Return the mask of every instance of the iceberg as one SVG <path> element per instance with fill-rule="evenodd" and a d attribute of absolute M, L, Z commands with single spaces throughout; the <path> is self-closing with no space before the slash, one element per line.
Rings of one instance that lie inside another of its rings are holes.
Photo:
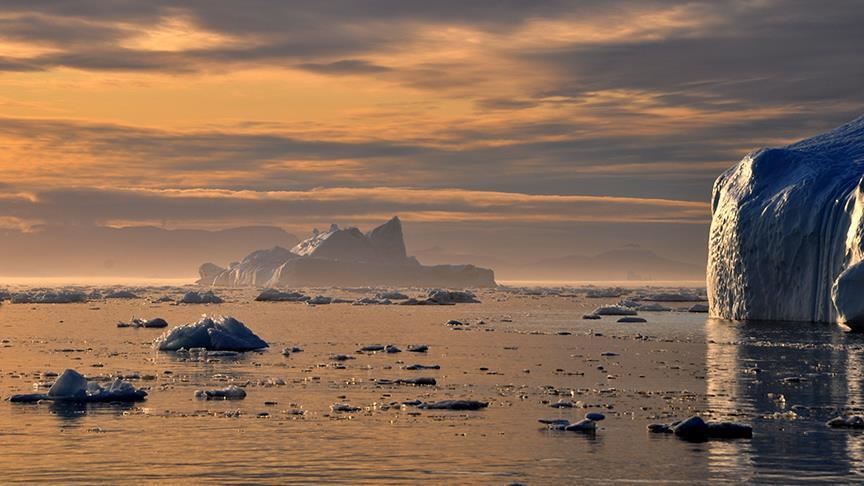
<path fill-rule="evenodd" d="M 153 346 L 162 351 L 176 351 L 182 349 L 201 348 L 211 351 L 233 351 L 242 352 L 267 348 L 268 344 L 256 335 L 241 322 L 230 316 L 212 318 L 205 315 L 197 322 L 176 327 L 164 333 L 154 341 Z"/>
<path fill-rule="evenodd" d="M 201 293 L 194 291 L 190 291 L 185 294 L 180 301 L 180 303 L 187 304 L 220 304 L 224 302 L 222 298 L 218 296 L 211 291 Z"/>
<path fill-rule="evenodd" d="M 313 231 L 312 235 L 289 250 L 279 247 L 255 251 L 239 262 L 225 269 L 211 263 L 205 263 L 199 270 L 199 285 L 210 287 L 265 287 L 276 288 L 373 286 L 427 287 L 496 287 L 493 271 L 471 265 L 423 265 L 416 259 L 407 255 L 401 222 L 397 216 L 366 233 L 354 227 L 342 228 L 334 224 L 325 232 Z"/>
<path fill-rule="evenodd" d="M 66 369 L 57 379 L 46 394 L 26 394 L 14 395 L 9 398 L 10 402 L 29 403 L 41 401 L 76 402 L 81 403 L 104 402 L 135 402 L 144 400 L 147 395 L 146 391 L 138 389 L 128 382 L 117 377 L 106 387 L 92 381 L 88 381 L 84 376 L 72 369 Z"/>
<path fill-rule="evenodd" d="M 711 203 L 712 217 L 710 230 L 707 275 L 708 310 L 712 316 L 726 319 L 823 322 L 843 322 L 854 328 L 864 327 L 864 308 L 861 297 L 864 293 L 864 171 L 864 116 L 824 134 L 779 148 L 763 148 L 749 154 L 719 177 L 714 184 Z"/>

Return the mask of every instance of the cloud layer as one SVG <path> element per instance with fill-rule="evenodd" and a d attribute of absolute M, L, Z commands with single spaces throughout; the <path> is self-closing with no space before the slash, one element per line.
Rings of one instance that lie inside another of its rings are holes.
<path fill-rule="evenodd" d="M 693 247 L 703 245 L 690 231 L 707 220 L 706 204 L 713 178 L 751 149 L 800 139 L 854 118 L 864 111 L 864 68 L 859 51 L 864 42 L 864 10 L 857 1 L 760 0 L 698 1 L 634 0 L 526 1 L 297 1 L 249 0 L 241 5 L 223 0 L 177 1 L 78 0 L 46 1 L 0 0 L 0 226 L 25 227 L 41 223 L 142 224 L 168 220 L 180 225 L 223 227 L 248 222 L 294 225 L 372 221 L 397 212 L 418 222 L 498 224 L 509 221 L 538 228 L 571 224 L 644 225 L 640 231 L 667 231 L 678 226 Z"/>

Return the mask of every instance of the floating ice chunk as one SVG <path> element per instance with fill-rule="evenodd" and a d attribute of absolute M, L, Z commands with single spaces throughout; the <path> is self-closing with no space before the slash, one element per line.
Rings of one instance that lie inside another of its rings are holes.
<path fill-rule="evenodd" d="M 592 420 L 588 419 L 584 419 L 572 424 L 571 424 L 564 428 L 564 430 L 574 432 L 587 432 L 591 433 L 596 431 L 596 422 Z"/>
<path fill-rule="evenodd" d="M 213 318 L 207 316 L 203 316 L 198 322 L 176 327 L 166 332 L 154 341 L 154 347 L 164 351 L 176 351 L 182 348 L 202 348 L 213 351 L 236 351 L 240 352 L 267 348 L 268 344 L 256 335 L 241 322 L 230 316 L 221 316 Z"/>
<path fill-rule="evenodd" d="M 190 291 L 184 295 L 180 301 L 180 303 L 189 304 L 219 304 L 224 302 L 224 300 L 218 296 L 212 291 L 209 291 L 202 293 L 195 291 Z"/>
<path fill-rule="evenodd" d="M 671 308 L 658 303 L 650 303 L 648 304 L 644 304 L 639 307 L 639 311 L 652 312 L 668 312 L 672 310 Z"/>
<path fill-rule="evenodd" d="M 696 303 L 688 309 L 688 312 L 695 313 L 707 313 L 709 312 L 709 308 L 707 304 Z"/>
<path fill-rule="evenodd" d="M 850 415 L 852 416 L 841 417 L 837 417 L 830 420 L 825 424 L 832 428 L 864 429 L 864 418 L 860 415 Z"/>
<path fill-rule="evenodd" d="M 403 369 L 413 371 L 418 370 L 422 370 L 441 369 L 440 365 L 428 365 L 418 364 L 414 364 L 412 365 L 404 366 Z"/>
<path fill-rule="evenodd" d="M 270 302 L 300 302 L 307 301 L 311 298 L 299 292 L 286 292 L 273 289 L 265 289 L 256 297 L 255 301 Z"/>
<path fill-rule="evenodd" d="M 435 386 L 437 383 L 436 379 L 431 377 L 417 377 L 419 378 L 399 379 L 394 382 L 400 384 L 412 385 L 419 386 Z"/>
<path fill-rule="evenodd" d="M 106 388 L 94 381 L 89 381 L 82 375 L 73 369 L 67 369 L 58 378 L 46 394 L 31 394 L 15 395 L 9 398 L 13 402 L 35 402 L 43 400 L 52 401 L 83 402 L 130 402 L 141 401 L 147 396 L 147 392 L 136 388 L 128 382 L 116 377 Z"/>
<path fill-rule="evenodd" d="M 602 316 L 606 315 L 611 316 L 633 316 L 637 315 L 637 311 L 633 309 L 627 307 L 616 305 L 604 305 L 595 309 L 592 313 L 594 315 Z"/>
<path fill-rule="evenodd" d="M 446 305 L 460 303 L 481 303 L 471 291 L 454 291 L 439 289 L 433 289 L 427 292 L 427 300 L 442 305 Z"/>
<path fill-rule="evenodd" d="M 245 390 L 235 385 L 231 385 L 223 389 L 207 390 L 195 390 L 195 396 L 197 399 L 208 400 L 243 400 L 247 395 Z"/>
<path fill-rule="evenodd" d="M 419 408 L 423 409 L 438 410 L 479 410 L 488 407 L 488 402 L 485 402 L 473 400 L 442 400 L 444 401 L 433 402 L 429 402 L 419 405 Z"/>
<path fill-rule="evenodd" d="M 728 439 L 751 438 L 753 433 L 750 425 L 728 422 L 719 421 L 705 422 L 700 416 L 692 416 L 687 419 L 669 424 L 648 424 L 648 431 L 655 433 L 673 433 L 679 438 L 690 441 L 702 441 L 712 439 Z"/>
<path fill-rule="evenodd" d="M 553 430 L 589 433 L 594 433 L 597 427 L 596 422 L 606 418 L 602 414 L 596 413 L 589 413 L 583 420 L 573 423 L 565 419 L 538 419 L 540 423 L 546 424 L 548 429 Z"/>
<path fill-rule="evenodd" d="M 117 326 L 119 328 L 125 328 L 129 327 L 136 328 L 142 327 L 147 328 L 164 328 L 168 326 L 168 322 L 161 318 L 146 319 L 134 318 L 129 322 L 118 321 Z"/>
<path fill-rule="evenodd" d="M 353 406 L 343 403 L 335 403 L 330 407 L 333 412 L 343 413 L 353 413 L 361 411 L 361 408 Z"/>

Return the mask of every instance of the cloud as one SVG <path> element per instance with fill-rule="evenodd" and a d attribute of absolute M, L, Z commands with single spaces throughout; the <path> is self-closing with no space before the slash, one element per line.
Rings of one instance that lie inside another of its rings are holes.
<path fill-rule="evenodd" d="M 311 63 L 299 64 L 297 67 L 301 69 L 321 74 L 342 75 L 362 74 L 379 73 L 391 71 L 390 68 L 372 63 L 363 60 L 349 59 L 325 63 Z"/>
<path fill-rule="evenodd" d="M 420 221 L 461 221 L 502 225 L 507 217 L 533 225 L 581 222 L 705 221 L 696 208 L 664 206 L 656 201 L 706 201 L 716 174 L 753 148 L 784 143 L 823 131 L 861 114 L 864 107 L 864 63 L 859 62 L 864 10 L 855 0 L 833 0 L 829 6 L 807 0 L 712 1 L 630 0 L 353 1 L 304 1 L 250 0 L 241 6 L 226 0 L 76 0 L 50 1 L 0 0 L 0 86 L 8 99 L 0 123 L 0 165 L 8 187 L 0 187 L 4 224 L 46 220 L 97 222 L 172 219 L 196 225 L 195 212 L 208 226 L 248 218 L 294 219 L 373 218 L 400 211 Z M 200 195 L 152 192 L 158 189 L 205 191 Z M 358 199 L 356 206 L 333 197 L 342 192 Z M 230 191 L 228 197 L 217 197 L 212 188 Z M 363 190 L 392 194 L 383 200 Z M 38 195 L 36 203 L 18 194 Z"/>
<path fill-rule="evenodd" d="M 378 221 L 397 213 L 416 223 L 467 222 L 551 223 L 574 222 L 704 224 L 709 212 L 708 203 L 661 199 L 591 196 L 538 195 L 457 189 L 426 189 L 385 187 L 363 188 L 326 188 L 303 191 L 240 191 L 201 189 L 175 190 L 113 189 L 88 187 L 46 190 L 31 194 L 0 198 L 0 213 L 31 224 L 112 224 L 135 225 L 169 220 L 176 224 L 223 227 L 233 225 L 266 224 L 288 225 L 321 223 L 331 220 L 355 222 Z"/>

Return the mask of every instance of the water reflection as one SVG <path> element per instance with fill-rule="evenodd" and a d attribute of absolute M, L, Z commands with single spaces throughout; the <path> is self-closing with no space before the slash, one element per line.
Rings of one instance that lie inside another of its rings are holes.
<path fill-rule="evenodd" d="M 706 324 L 706 355 L 708 406 L 716 415 L 753 421 L 755 434 L 751 441 L 711 442 L 709 468 L 716 474 L 732 471 L 745 473 L 740 478 L 756 477 L 762 479 L 815 479 L 860 477 L 864 472 L 864 448 L 860 434 L 828 429 L 824 424 L 828 419 L 862 403 L 862 367 L 864 336 L 845 333 L 837 326 L 799 323 L 735 323 L 710 319 Z"/>

